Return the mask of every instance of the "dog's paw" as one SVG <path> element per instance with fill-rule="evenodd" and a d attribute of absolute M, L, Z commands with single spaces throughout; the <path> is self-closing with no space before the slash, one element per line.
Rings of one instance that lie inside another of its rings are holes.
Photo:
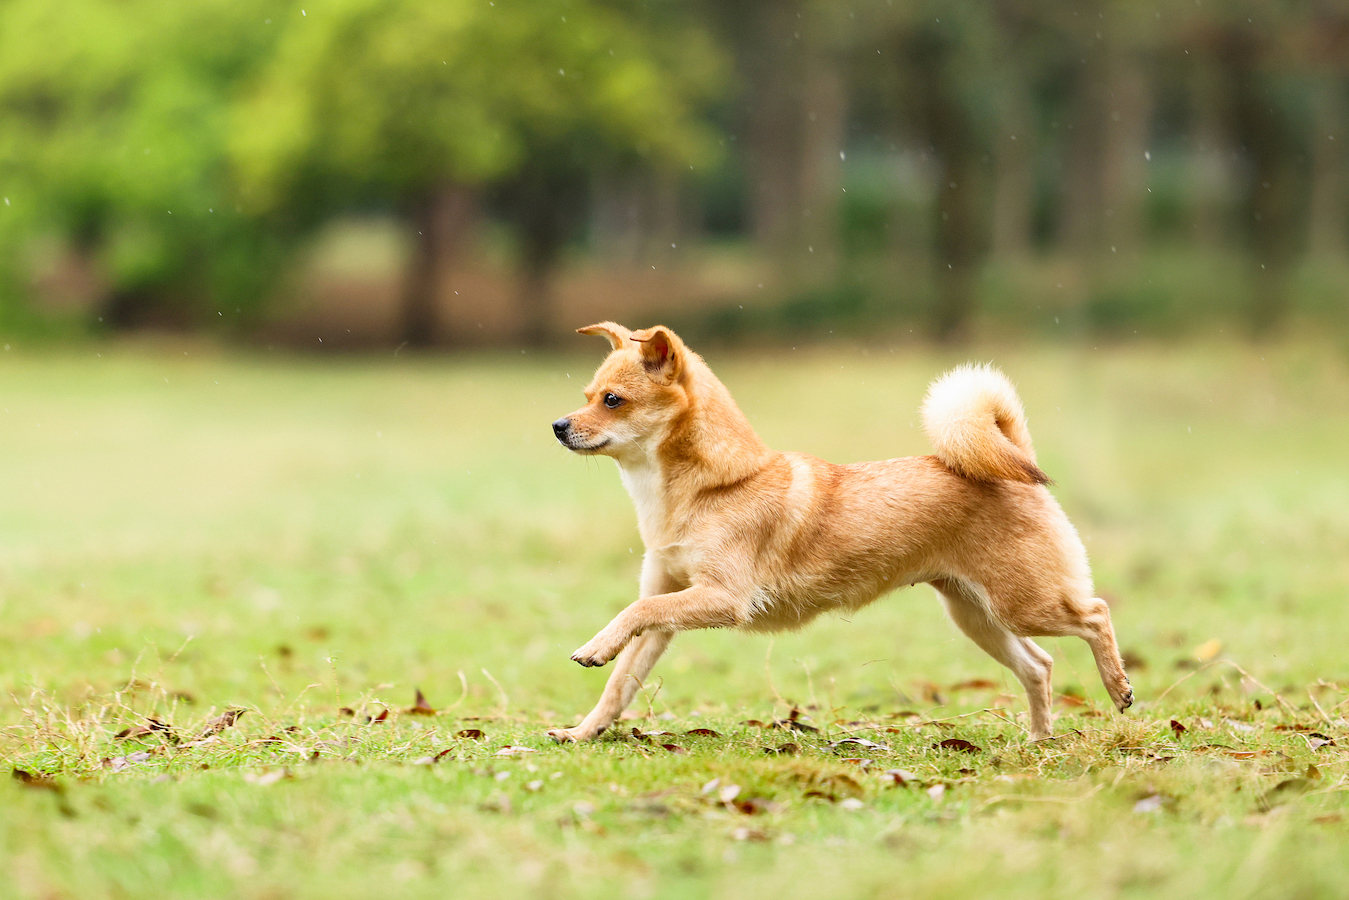
<path fill-rule="evenodd" d="M 581 665 L 587 667 L 603 667 L 609 660 L 600 658 L 591 652 L 589 652 L 582 648 L 572 654 L 571 659 Z"/>
<path fill-rule="evenodd" d="M 1134 699 L 1134 693 L 1131 687 L 1126 687 L 1125 692 L 1116 699 L 1116 705 L 1119 711 L 1123 712 L 1129 708 L 1133 703 Z"/>
<path fill-rule="evenodd" d="M 611 646 L 609 642 L 602 640 L 602 635 L 597 637 L 574 652 L 571 656 L 572 660 L 586 667 L 602 667 L 616 656 L 620 648 Z"/>
<path fill-rule="evenodd" d="M 560 744 L 585 742 L 597 737 L 606 729 L 588 729 L 582 724 L 569 728 L 561 728 L 551 729 L 547 732 L 548 736 Z"/>

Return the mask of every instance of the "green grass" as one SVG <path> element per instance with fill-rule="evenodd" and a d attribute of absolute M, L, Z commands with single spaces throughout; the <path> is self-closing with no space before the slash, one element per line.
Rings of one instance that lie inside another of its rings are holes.
<path fill-rule="evenodd" d="M 583 671 L 566 658 L 633 597 L 641 549 L 630 506 L 610 462 L 570 456 L 553 442 L 548 423 L 573 408 L 603 349 L 598 342 L 571 356 L 313 359 L 225 353 L 194 345 L 0 354 L 0 755 L 19 775 L 0 788 L 0 897 L 239 897 L 498 896 L 515 889 L 557 896 L 821 897 L 1342 897 L 1349 891 L 1349 383 L 1344 355 L 1312 341 L 1273 346 L 981 347 L 967 354 L 896 345 L 707 354 L 769 443 L 840 461 L 927 452 L 915 415 L 926 382 L 955 361 L 994 358 L 1020 384 L 1043 465 L 1091 550 L 1099 588 L 1110 600 L 1139 701 L 1126 717 L 1113 713 L 1082 642 L 1045 640 L 1056 659 L 1056 739 L 1029 744 L 1020 686 L 946 622 L 929 588 L 909 589 L 854 616 L 775 638 L 716 632 L 681 635 L 619 734 L 585 746 L 553 746 L 543 730 L 576 722 L 594 701 L 608 670 Z M 230 728 L 207 727 L 228 708 L 246 710 Z M 419 687 L 437 714 L 408 713 Z"/>

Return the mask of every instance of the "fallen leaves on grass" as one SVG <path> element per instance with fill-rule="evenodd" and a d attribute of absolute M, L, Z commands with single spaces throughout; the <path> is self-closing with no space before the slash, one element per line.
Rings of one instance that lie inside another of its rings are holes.
<path fill-rule="evenodd" d="M 457 737 L 475 740 L 481 740 L 486 736 L 482 730 L 475 728 L 468 728 L 455 733 Z"/>
<path fill-rule="evenodd" d="M 152 717 L 147 717 L 145 724 L 137 725 L 126 728 L 116 734 L 115 738 L 121 740 L 127 740 L 156 735 L 161 735 L 173 744 L 179 743 L 179 738 L 169 724 Z"/>
<path fill-rule="evenodd" d="M 64 789 L 57 781 L 42 773 L 33 773 L 16 767 L 12 769 L 12 779 L 26 787 L 52 791 L 60 794 Z"/>
<path fill-rule="evenodd" d="M 412 761 L 411 765 L 433 765 L 449 754 L 453 752 L 452 748 L 441 751 L 432 756 L 425 756 Z"/>
<path fill-rule="evenodd" d="M 862 747 L 867 749 L 886 750 L 890 749 L 887 745 L 881 744 L 864 738 L 852 737 L 848 737 L 834 742 L 830 742 L 829 747 L 832 749 L 856 747 Z"/>
<path fill-rule="evenodd" d="M 881 780 L 884 785 L 904 787 L 922 782 L 916 774 L 908 770 L 900 768 L 893 768 L 887 770 L 881 774 Z"/>
<path fill-rule="evenodd" d="M 746 720 L 741 723 L 751 727 L 766 728 L 778 728 L 802 732 L 817 733 L 819 728 L 803 720 L 809 718 L 803 715 L 800 709 L 794 707 L 790 712 L 787 719 L 774 719 L 769 722 L 765 722 L 756 719 Z"/>
<path fill-rule="evenodd" d="M 977 678 L 954 683 L 948 689 L 953 692 L 967 690 L 981 690 L 996 689 L 998 684 L 988 679 Z"/>
<path fill-rule="evenodd" d="M 1205 663 L 1210 661 L 1217 657 L 1223 648 L 1223 643 L 1221 639 L 1217 638 L 1213 638 L 1201 644 L 1193 650 L 1194 656 L 1200 663 Z"/>
<path fill-rule="evenodd" d="M 942 741 L 935 745 L 934 748 L 972 753 L 977 753 L 982 752 L 982 748 L 966 740 L 958 738 L 951 738 Z"/>
<path fill-rule="evenodd" d="M 147 761 L 152 758 L 153 753 L 145 751 L 111 758 L 102 758 L 101 763 L 102 767 L 108 769 L 114 773 L 124 771 L 132 765 Z"/>
<path fill-rule="evenodd" d="M 207 722 L 202 731 L 195 740 L 202 741 L 208 738 L 219 734 L 228 728 L 233 727 L 239 718 L 244 714 L 246 709 L 228 709 L 223 713 Z"/>
<path fill-rule="evenodd" d="M 419 687 L 415 691 L 415 696 L 414 705 L 408 709 L 404 710 L 405 714 L 414 715 L 434 716 L 437 712 L 429 703 Z"/>

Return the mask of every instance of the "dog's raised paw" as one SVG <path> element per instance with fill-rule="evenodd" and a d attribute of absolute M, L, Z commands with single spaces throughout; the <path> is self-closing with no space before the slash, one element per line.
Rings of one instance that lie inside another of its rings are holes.
<path fill-rule="evenodd" d="M 1134 698 L 1134 693 L 1131 687 L 1119 698 L 1116 704 L 1119 711 L 1123 712 L 1133 704 Z"/>

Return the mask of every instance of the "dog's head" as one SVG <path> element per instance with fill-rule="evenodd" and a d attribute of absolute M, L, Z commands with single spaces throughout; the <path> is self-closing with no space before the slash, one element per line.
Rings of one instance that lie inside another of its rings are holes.
<path fill-rule="evenodd" d="M 648 455 L 654 451 L 688 401 L 686 387 L 692 355 L 676 335 L 662 325 L 635 332 L 609 321 L 578 329 L 581 334 L 606 336 L 613 348 L 585 390 L 587 405 L 553 423 L 554 434 L 564 446 L 579 453 L 608 455 L 619 459 L 632 454 Z"/>

